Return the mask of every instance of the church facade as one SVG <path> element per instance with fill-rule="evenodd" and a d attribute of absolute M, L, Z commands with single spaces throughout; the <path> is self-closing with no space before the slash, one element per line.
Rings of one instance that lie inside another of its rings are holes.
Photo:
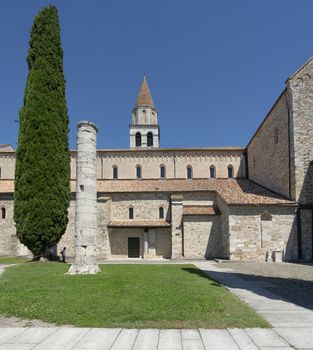
<path fill-rule="evenodd" d="M 193 259 L 268 260 L 277 259 L 292 260 L 297 259 L 312 260 L 313 224 L 313 79 L 313 59 L 311 59 L 287 79 L 285 88 L 246 147 L 198 148 L 161 148 L 158 115 L 146 79 L 143 80 L 132 116 L 130 127 L 130 149 L 97 150 L 97 255 L 99 259 L 120 259 L 131 258 L 154 259 Z M 0 153 L 0 255 L 26 255 L 28 250 L 17 239 L 13 217 L 13 207 L 15 152 L 10 146 L 1 145 Z M 72 198 L 69 210 L 69 221 L 67 229 L 58 246 L 59 251 L 66 245 L 69 256 L 74 254 L 76 153 L 74 149 L 71 153 L 71 184 Z"/>

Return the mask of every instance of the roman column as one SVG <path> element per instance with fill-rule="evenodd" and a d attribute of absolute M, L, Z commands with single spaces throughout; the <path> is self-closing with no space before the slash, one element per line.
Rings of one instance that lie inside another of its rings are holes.
<path fill-rule="evenodd" d="M 97 218 L 97 191 L 96 187 L 97 177 L 96 172 L 97 168 L 96 157 L 96 144 L 97 128 L 94 123 L 87 121 L 80 121 L 77 125 L 77 148 L 76 171 L 76 195 L 75 218 L 75 262 L 69 269 L 69 274 L 95 274 L 100 271 L 99 267 L 97 263 L 96 254 Z"/>

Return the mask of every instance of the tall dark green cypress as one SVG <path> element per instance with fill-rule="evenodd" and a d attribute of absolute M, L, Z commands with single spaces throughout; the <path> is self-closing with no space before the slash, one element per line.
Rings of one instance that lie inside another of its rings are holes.
<path fill-rule="evenodd" d="M 31 31 L 30 46 L 27 59 L 29 72 L 26 84 L 23 106 L 20 110 L 18 144 L 16 157 L 14 204 L 14 219 L 19 240 L 30 249 L 35 256 L 43 255 L 46 249 L 56 244 L 65 232 L 68 220 L 67 210 L 69 206 L 70 196 L 70 155 L 68 143 L 68 133 L 69 123 L 65 95 L 65 81 L 63 71 L 63 51 L 61 46 L 60 31 L 57 9 L 52 5 L 41 10 L 35 19 Z"/>

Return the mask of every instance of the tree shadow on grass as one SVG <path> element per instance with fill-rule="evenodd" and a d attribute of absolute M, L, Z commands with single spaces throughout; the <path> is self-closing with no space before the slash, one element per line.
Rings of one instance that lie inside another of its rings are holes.
<path fill-rule="evenodd" d="M 292 278 L 272 277 L 248 273 L 240 273 L 223 271 L 199 270 L 195 268 L 183 268 L 184 271 L 194 274 L 204 278 L 210 278 L 227 287 L 232 288 L 250 291 L 258 295 L 277 301 L 286 301 L 307 309 L 313 310 L 313 282 L 296 277 Z M 312 275 L 313 273 L 313 265 L 312 267 Z M 221 286 L 217 282 L 216 285 Z"/>
<path fill-rule="evenodd" d="M 217 287 L 221 287 L 221 284 L 216 282 L 215 280 L 210 278 L 205 272 L 197 268 L 182 268 L 182 270 L 187 272 L 190 273 L 194 274 L 198 276 L 206 279 L 212 281 L 212 285 Z"/>

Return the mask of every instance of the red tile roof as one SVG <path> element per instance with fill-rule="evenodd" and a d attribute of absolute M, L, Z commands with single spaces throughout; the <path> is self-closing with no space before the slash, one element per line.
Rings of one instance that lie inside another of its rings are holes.
<path fill-rule="evenodd" d="M 246 179 L 195 179 L 191 180 L 181 179 L 155 180 L 97 180 L 97 191 L 103 193 L 129 193 L 152 192 L 165 192 L 169 193 L 182 192 L 200 192 L 204 191 L 217 192 L 222 199 L 229 205 L 295 205 L 296 203 L 291 201 L 280 195 L 274 193 Z M 0 193 L 13 193 L 14 189 L 14 180 L 0 180 Z M 76 181 L 71 180 L 71 191 L 75 192 Z"/>
<path fill-rule="evenodd" d="M 216 208 L 212 206 L 204 206 L 194 205 L 190 205 L 188 206 L 184 206 L 183 209 L 183 215 L 186 216 L 211 216 L 220 215 L 220 211 Z"/>
<path fill-rule="evenodd" d="M 146 78 L 145 76 L 142 82 L 138 97 L 136 103 L 136 107 L 140 106 L 144 106 L 148 105 L 149 106 L 154 107 L 154 105 L 150 91 L 149 87 L 146 80 Z"/>

